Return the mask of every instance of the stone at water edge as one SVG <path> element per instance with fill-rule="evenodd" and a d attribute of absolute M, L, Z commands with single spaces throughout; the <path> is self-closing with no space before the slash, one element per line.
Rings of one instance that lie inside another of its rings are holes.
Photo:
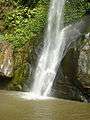
<path fill-rule="evenodd" d="M 13 71 L 13 56 L 12 58 L 13 54 L 13 51 L 11 45 L 5 41 L 0 41 L 0 75 L 8 77 L 12 77 Z"/>

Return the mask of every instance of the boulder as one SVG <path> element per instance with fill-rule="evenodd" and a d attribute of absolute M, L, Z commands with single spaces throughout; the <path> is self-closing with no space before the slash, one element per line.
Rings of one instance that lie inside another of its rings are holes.
<path fill-rule="evenodd" d="M 88 36 L 90 35 L 88 33 L 86 36 L 85 34 L 85 39 L 78 41 L 76 41 L 74 47 L 70 48 L 63 59 L 61 64 L 58 70 L 53 86 L 51 91 L 51 95 L 54 96 L 61 98 L 74 100 L 85 101 L 90 101 L 90 41 Z"/>
<path fill-rule="evenodd" d="M 86 93 L 87 97 L 90 97 L 90 39 L 88 40 L 84 40 L 84 42 L 82 46 L 81 45 L 80 49 L 79 53 L 80 51 L 78 62 L 78 72 L 77 77 L 79 81 L 80 81 L 82 85 L 85 90 L 85 95 Z"/>
<path fill-rule="evenodd" d="M 58 70 L 53 86 L 51 91 L 51 95 L 56 97 L 61 98 L 72 100 L 84 101 L 82 100 L 84 100 L 84 96 L 82 94 L 82 87 L 81 83 L 77 80 L 77 75 L 76 77 L 78 65 L 78 51 L 76 49 L 72 48 L 67 52 L 67 53 L 63 59 L 61 64 Z M 81 99 L 81 94 L 83 97 L 83 99 Z"/>
<path fill-rule="evenodd" d="M 0 40 L 0 75 L 8 77 L 12 77 L 13 73 L 13 51 L 11 45 L 5 41 L 3 41 L 1 42 Z"/>
<path fill-rule="evenodd" d="M 60 65 L 54 82 L 51 91 L 51 95 L 60 98 L 75 100 L 84 101 L 89 101 L 90 95 L 90 60 L 90 40 L 90 33 L 87 32 L 90 32 L 90 15 L 86 15 L 88 16 L 84 16 L 84 17 L 81 21 L 71 25 L 67 26 L 65 30 L 66 34 L 66 38 L 65 38 L 67 43 L 66 46 L 64 57 Z M 84 67 L 83 65 L 84 63 Z M 69 43 L 71 44 L 68 44 Z"/>
<path fill-rule="evenodd" d="M 24 83 L 25 85 L 28 78 L 29 72 L 29 65 L 28 61 L 29 57 L 29 48 L 31 48 L 27 45 L 24 46 L 24 47 L 17 49 L 14 50 L 13 55 L 13 60 L 14 58 L 13 62 L 13 66 L 14 70 L 13 71 L 13 76 L 11 81 L 9 82 L 8 87 L 9 90 L 14 90 L 23 91 L 23 89 Z"/>

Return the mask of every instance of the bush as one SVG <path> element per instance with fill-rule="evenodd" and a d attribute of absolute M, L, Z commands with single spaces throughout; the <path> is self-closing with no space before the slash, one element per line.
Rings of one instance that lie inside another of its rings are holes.
<path fill-rule="evenodd" d="M 86 0 L 66 0 L 65 9 L 64 15 L 65 19 L 65 22 L 66 24 L 77 21 L 78 20 L 85 14 L 86 10 L 86 9 L 88 6 Z"/>
<path fill-rule="evenodd" d="M 30 42 L 34 44 L 35 41 L 32 40 L 34 40 L 33 38 L 37 36 L 41 33 L 43 28 L 44 28 L 47 18 L 47 15 L 48 5 L 46 5 L 46 3 L 40 1 L 34 9 L 31 9 L 27 7 L 22 7 L 20 6 L 18 7 L 14 10 L 10 12 L 5 15 L 5 21 L 6 27 L 8 31 L 8 32 L 5 33 L 5 39 L 12 43 L 16 48 L 19 47 L 23 46 L 27 41 L 32 41 Z"/>

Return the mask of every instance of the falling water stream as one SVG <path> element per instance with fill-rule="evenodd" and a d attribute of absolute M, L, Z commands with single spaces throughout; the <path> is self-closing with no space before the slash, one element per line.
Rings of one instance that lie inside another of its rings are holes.
<path fill-rule="evenodd" d="M 80 39 L 80 37 L 84 31 L 85 27 L 85 24 L 88 23 L 86 19 L 86 23 L 81 20 L 81 22 L 77 22 L 77 23 L 73 25 L 69 25 L 65 27 L 64 28 L 63 19 L 63 12 L 65 1 L 66 0 L 51 0 L 50 5 L 50 7 L 48 17 L 48 23 L 46 33 L 44 39 L 44 46 L 40 57 L 38 61 L 38 62 L 34 76 L 34 82 L 32 86 L 31 92 L 31 96 L 38 97 L 40 98 L 41 97 L 45 98 L 46 97 L 49 95 L 50 97 L 50 94 L 52 87 L 54 81 L 57 73 L 58 67 L 60 64 L 63 58 L 70 47 L 71 43 L 73 43 L 75 41 Z M 81 94 L 81 99 L 83 99 L 83 101 L 87 102 L 86 98 Z"/>
<path fill-rule="evenodd" d="M 44 47 L 39 60 L 38 63 L 35 73 L 34 78 L 34 82 L 32 88 L 32 92 L 37 95 L 40 96 L 47 96 L 47 95 L 50 91 L 54 80 L 57 72 L 58 65 L 62 59 L 64 49 L 65 49 L 64 33 L 63 26 L 63 11 L 65 0 L 51 0 L 49 13 L 48 18 L 48 22 L 46 34 L 44 38 Z"/>

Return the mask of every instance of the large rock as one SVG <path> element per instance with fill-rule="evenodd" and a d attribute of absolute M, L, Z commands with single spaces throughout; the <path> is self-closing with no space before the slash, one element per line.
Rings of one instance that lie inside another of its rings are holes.
<path fill-rule="evenodd" d="M 81 83 L 83 87 L 84 88 L 86 93 L 84 94 L 88 95 L 89 98 L 90 94 L 90 40 L 84 40 L 84 42 L 82 46 L 80 48 L 80 53 L 78 61 L 78 76 L 77 74 L 78 79 Z"/>
<path fill-rule="evenodd" d="M 89 63 L 90 65 L 90 56 L 89 58 L 90 50 L 90 43 L 87 43 L 87 41 L 89 41 L 90 34 L 85 34 L 89 32 L 90 32 L 90 15 L 86 15 L 81 21 L 67 27 L 65 33 L 66 31 L 66 38 L 65 38 L 67 43 L 66 45 L 66 49 L 69 52 L 65 51 L 65 56 L 60 66 L 54 82 L 53 85 L 51 92 L 51 95 L 54 96 L 61 98 L 69 99 L 73 100 L 86 101 L 89 99 L 90 89 L 89 90 L 90 73 L 89 74 L 90 70 Z M 83 66 L 83 62 L 86 64 L 85 68 Z M 84 69 L 86 69 L 87 72 L 84 72 L 83 74 Z M 68 46 L 68 43 L 72 44 L 70 45 L 72 46 Z M 80 75 L 80 69 L 82 69 L 81 73 Z M 85 36 L 86 38 L 88 40 L 85 40 Z M 86 77 L 83 76 L 86 75 Z M 87 52 L 87 56 L 86 54 Z M 82 60 L 82 64 L 81 62 Z M 84 50 L 86 51 L 83 51 Z M 82 68 L 81 67 L 82 65 Z"/>
<path fill-rule="evenodd" d="M 14 66 L 13 76 L 11 81 L 8 85 L 8 89 L 13 90 L 17 90 L 22 91 L 23 90 L 23 86 L 26 82 L 27 78 L 28 80 L 29 70 L 29 65 L 28 61 L 29 57 L 29 48 L 31 48 L 27 45 L 19 49 L 14 50 L 13 57 L 14 61 L 13 68 Z"/>
<path fill-rule="evenodd" d="M 82 93 L 81 94 L 82 90 L 82 87 L 80 83 L 79 82 L 78 80 L 77 82 L 77 77 L 76 77 L 78 65 L 78 53 L 76 49 L 72 48 L 67 52 L 67 53 L 64 58 L 60 66 L 56 76 L 55 81 L 53 85 L 52 90 L 51 92 L 52 96 L 56 96 L 57 97 L 66 99 L 77 100 L 81 101 L 81 97 Z M 82 100 L 83 102 L 84 97 Z"/>
<path fill-rule="evenodd" d="M 61 98 L 74 100 L 85 101 L 90 100 L 90 43 L 89 39 L 85 40 L 78 41 L 75 43 L 75 47 L 74 48 L 70 48 L 70 49 L 65 56 L 60 66 L 54 83 L 51 91 L 51 95 L 54 96 Z"/>
<path fill-rule="evenodd" d="M 0 42 L 0 75 L 8 77 L 12 77 L 13 71 L 13 52 L 12 48 L 10 44 L 4 41 L 5 42 Z"/>
<path fill-rule="evenodd" d="M 31 54 L 34 54 L 30 52 L 34 51 L 33 50 L 30 44 L 29 43 L 25 45 L 25 46 L 18 49 L 13 49 L 13 47 L 7 42 L 2 40 L 1 42 L 0 40 L 0 89 L 5 89 L 14 90 L 18 90 L 22 91 L 24 89 L 26 90 L 28 86 L 27 85 L 27 80 L 29 79 L 30 75 L 31 68 L 30 64 L 34 64 L 34 59 L 33 59 Z M 31 62 L 30 63 L 30 58 L 33 61 Z"/>

